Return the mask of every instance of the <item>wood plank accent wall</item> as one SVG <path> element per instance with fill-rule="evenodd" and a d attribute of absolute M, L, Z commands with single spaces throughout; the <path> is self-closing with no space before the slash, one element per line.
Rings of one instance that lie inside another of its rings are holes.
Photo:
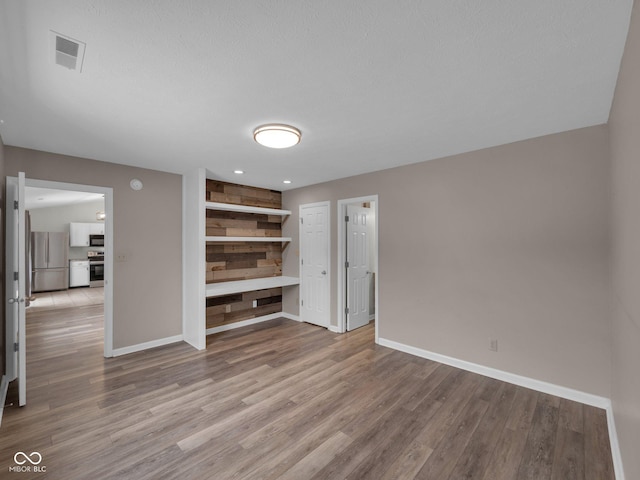
<path fill-rule="evenodd" d="M 278 276 L 282 275 L 282 244 L 278 242 L 208 242 L 206 246 L 206 280 L 208 284 L 221 282 Z M 207 329 L 282 311 L 282 288 L 276 288 L 208 298 L 206 302 Z M 282 216 L 213 210 L 206 210 L 206 236 L 251 237 L 282 237 Z M 281 209 L 281 192 L 206 179 L 206 201 L 270 208 Z"/>
<path fill-rule="evenodd" d="M 246 242 L 231 242 L 227 243 L 208 243 L 206 247 L 206 282 L 211 283 L 269 277 L 282 275 L 282 256 L 280 243 Z"/>
<path fill-rule="evenodd" d="M 217 297 L 212 297 L 207 299 L 206 313 L 206 324 L 207 328 L 211 328 L 278 312 L 282 312 L 282 288 L 274 288 Z"/>
<path fill-rule="evenodd" d="M 282 229 L 280 216 L 276 216 L 248 213 L 207 210 L 206 231 L 206 236 L 229 236 L 276 237 L 281 236 Z"/>
<path fill-rule="evenodd" d="M 282 192 L 253 187 L 233 184 L 215 180 L 207 179 L 206 184 L 206 201 L 243 205 L 270 208 L 281 209 L 282 201 Z"/>

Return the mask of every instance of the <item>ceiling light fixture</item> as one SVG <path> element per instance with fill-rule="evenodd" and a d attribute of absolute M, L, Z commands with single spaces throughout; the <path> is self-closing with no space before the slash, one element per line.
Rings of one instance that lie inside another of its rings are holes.
<path fill-rule="evenodd" d="M 242 170 L 234 170 L 234 173 L 239 175 L 244 174 L 244 171 Z"/>
<path fill-rule="evenodd" d="M 292 183 L 291 180 L 284 180 L 283 183 L 286 184 L 290 184 Z"/>
<path fill-rule="evenodd" d="M 267 124 L 256 128 L 253 133 L 254 138 L 257 143 L 270 148 L 276 148 L 278 149 L 291 147 L 299 143 L 301 138 L 301 132 L 296 128 L 288 125 L 278 124 Z"/>

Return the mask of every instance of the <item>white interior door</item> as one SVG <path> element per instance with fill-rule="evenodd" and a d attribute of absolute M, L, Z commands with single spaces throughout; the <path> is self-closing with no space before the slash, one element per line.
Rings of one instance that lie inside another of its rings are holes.
<path fill-rule="evenodd" d="M 347 205 L 346 229 L 347 235 L 346 247 L 347 252 L 346 259 L 347 283 L 346 302 L 347 332 L 363 326 L 369 322 L 369 283 L 370 279 L 369 264 L 369 255 L 368 220 L 371 216 L 371 209 L 355 205 Z"/>
<path fill-rule="evenodd" d="M 300 317 L 302 321 L 325 327 L 329 326 L 330 319 L 329 274 L 329 203 L 323 204 L 301 205 L 300 210 L 301 224 L 300 228 L 301 260 L 301 282 L 300 286 L 301 296 Z"/>
<path fill-rule="evenodd" d="M 24 200 L 25 182 L 25 173 L 20 172 L 18 178 L 7 176 L 6 193 L 6 293 L 7 302 L 6 309 L 6 333 L 7 373 L 9 380 L 18 380 L 19 405 L 23 407 L 26 403 L 26 336 L 25 331 L 26 323 L 25 286 L 26 276 L 28 272 L 26 266 L 26 245 L 27 237 L 26 233 Z"/>

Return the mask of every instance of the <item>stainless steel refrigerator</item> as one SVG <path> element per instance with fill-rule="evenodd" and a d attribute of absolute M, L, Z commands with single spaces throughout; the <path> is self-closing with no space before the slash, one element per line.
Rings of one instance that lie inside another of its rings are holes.
<path fill-rule="evenodd" d="M 69 234 L 61 232 L 31 232 L 31 239 L 32 281 L 32 292 L 38 292 L 68 289 L 69 281 L 69 264 L 68 260 Z"/>

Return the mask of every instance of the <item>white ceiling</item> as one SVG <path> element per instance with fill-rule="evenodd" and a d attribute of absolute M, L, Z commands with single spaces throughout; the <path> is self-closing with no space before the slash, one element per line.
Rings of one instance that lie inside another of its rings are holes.
<path fill-rule="evenodd" d="M 25 187 L 25 209 L 30 210 L 34 209 L 76 204 L 100 200 L 104 201 L 104 195 L 96 193 L 72 191 L 33 187 Z"/>
<path fill-rule="evenodd" d="M 6 144 L 180 173 L 203 165 L 220 179 L 281 190 L 607 122 L 629 22 L 633 0 L 432 0 L 428 1 L 194 0 L 127 1 L 104 0 L 0 0 L 0 120 L 0 132 Z M 288 150 L 273 150 L 257 145 L 252 138 L 253 128 L 269 121 L 292 124 L 302 130 L 302 143 Z M 87 43 L 82 74 L 54 65 L 48 31 L 52 30 Z M 247 171 L 242 177 L 233 174 L 234 168 Z"/>

